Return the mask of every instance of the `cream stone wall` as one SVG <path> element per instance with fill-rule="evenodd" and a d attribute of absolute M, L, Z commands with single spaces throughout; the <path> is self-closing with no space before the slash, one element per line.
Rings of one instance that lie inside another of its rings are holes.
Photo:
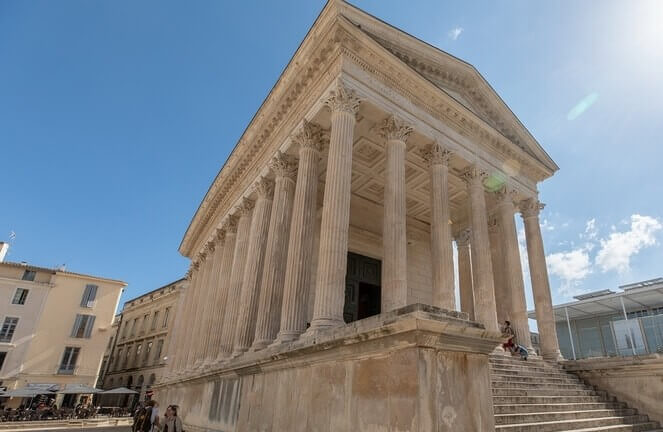
<path fill-rule="evenodd" d="M 663 393 L 663 355 L 655 354 L 646 356 L 603 358 L 593 358 L 564 362 L 565 369 L 574 373 L 587 383 L 616 397 L 620 400 L 648 415 L 652 419 L 663 423 L 663 404 L 661 400 Z"/>
<path fill-rule="evenodd" d="M 11 343 L 0 343 L 0 350 L 8 352 L 0 374 L 4 385 L 11 388 L 20 388 L 29 383 L 56 384 L 62 385 L 76 383 L 95 386 L 102 359 L 110 337 L 113 319 L 125 282 L 57 270 L 12 263 L 0 263 L 0 291 L 4 300 L 0 303 L 1 320 L 8 316 L 20 318 Z M 72 331 L 77 314 L 94 315 L 95 319 L 90 335 L 82 338 L 72 337 Z M 66 347 L 78 347 L 80 351 L 74 370 L 70 373 L 62 373 L 60 367 Z M 97 285 L 96 299 L 84 308 L 80 305 L 87 284 Z M 16 287 L 30 289 L 24 305 L 11 305 Z M 34 282 L 25 281 L 21 278 L 26 269 L 38 272 Z"/>

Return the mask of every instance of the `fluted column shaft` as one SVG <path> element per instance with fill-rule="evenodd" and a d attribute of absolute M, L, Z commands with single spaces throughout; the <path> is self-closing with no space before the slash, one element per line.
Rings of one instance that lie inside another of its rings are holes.
<path fill-rule="evenodd" d="M 515 210 L 513 199 L 513 193 L 503 189 L 498 195 L 498 216 L 501 229 L 504 263 L 504 278 L 509 291 L 509 295 L 512 326 L 516 334 L 516 339 L 519 344 L 525 346 L 530 352 L 534 352 L 532 345 L 528 322 L 524 283 L 516 227 L 514 218 Z"/>
<path fill-rule="evenodd" d="M 505 320 L 511 320 L 511 306 L 509 290 L 506 282 L 504 273 L 505 269 L 504 250 L 501 226 L 497 217 L 493 217 L 489 219 L 489 231 L 491 258 L 495 296 L 496 308 L 498 323 L 503 324 Z"/>
<path fill-rule="evenodd" d="M 320 235 L 320 242 L 314 311 L 310 330 L 312 334 L 317 330 L 344 324 L 343 313 L 345 293 L 345 279 L 347 268 L 347 254 L 350 208 L 353 138 L 356 112 L 359 102 L 353 92 L 339 86 L 326 103 L 331 109 L 331 130 Z"/>
<path fill-rule="evenodd" d="M 470 230 L 463 230 L 456 239 L 458 254 L 458 268 L 459 280 L 460 302 L 461 311 L 468 313 L 470 320 L 475 320 L 474 309 L 474 302 L 471 259 L 470 252 L 470 239 L 471 235 Z"/>
<path fill-rule="evenodd" d="M 204 299 L 199 316 L 199 320 L 202 321 L 200 327 L 200 332 L 198 336 L 198 343 L 196 349 L 196 367 L 204 365 L 207 353 L 207 346 L 210 342 L 211 334 L 211 330 L 215 314 L 215 305 L 218 291 L 217 287 L 218 281 L 218 271 L 223 250 L 222 244 L 220 242 L 219 237 L 220 233 L 217 231 L 210 257 L 208 258 L 209 262 L 209 274 L 207 278 L 207 284 L 204 295 Z"/>
<path fill-rule="evenodd" d="M 192 312 L 193 316 L 200 318 L 202 317 L 204 310 L 209 282 L 209 278 L 211 271 L 212 252 L 208 243 L 205 248 L 205 253 L 204 257 L 201 261 L 201 274 L 200 283 L 197 288 L 196 296 Z M 200 359 L 196 356 L 199 354 L 198 349 L 201 339 L 202 319 L 194 319 L 192 327 L 192 335 L 190 344 L 187 350 L 187 369 L 192 370 L 197 364 Z"/>
<path fill-rule="evenodd" d="M 386 153 L 384 188 L 384 210 L 382 235 L 383 247 L 381 311 L 386 312 L 405 306 L 407 302 L 407 244 L 406 221 L 406 195 L 405 172 L 406 141 L 413 129 L 391 115 L 383 121 L 380 130 L 381 135 L 386 141 L 385 145 Z"/>
<path fill-rule="evenodd" d="M 276 175 L 272 209 L 267 240 L 255 334 L 252 349 L 261 349 L 272 343 L 277 335 L 281 312 L 290 227 L 292 217 L 293 199 L 295 189 L 296 161 L 290 156 L 278 153 L 269 166 Z"/>
<path fill-rule="evenodd" d="M 219 361 L 223 358 L 220 357 L 224 321 L 226 316 L 230 287 L 237 233 L 237 218 L 234 216 L 229 216 L 224 225 L 225 233 L 225 240 L 219 273 L 218 284 L 219 296 L 217 300 L 216 314 L 214 318 L 214 326 L 212 332 L 212 338 L 207 357 L 211 359 L 210 362 Z"/>
<path fill-rule="evenodd" d="M 178 370 L 180 373 L 184 373 L 187 367 L 188 358 L 192 341 L 191 334 L 191 330 L 193 327 L 193 317 L 192 312 L 195 306 L 198 291 L 201 284 L 202 272 L 201 261 L 202 255 L 199 255 L 196 264 L 196 270 L 192 277 L 191 287 L 189 292 L 185 311 L 187 315 L 184 322 L 187 330 L 182 330 L 181 347 L 178 347 Z"/>
<path fill-rule="evenodd" d="M 245 198 L 239 210 L 239 216 L 235 248 L 233 256 L 232 272 L 230 281 L 222 332 L 221 340 L 220 357 L 225 358 L 232 354 L 236 326 L 238 317 L 244 270 L 247 254 L 249 234 L 250 233 L 253 202 Z"/>
<path fill-rule="evenodd" d="M 475 166 L 465 173 L 464 177 L 468 182 L 471 222 L 471 241 L 472 269 L 474 293 L 474 311 L 476 320 L 483 324 L 487 330 L 494 331 L 500 330 L 497 321 L 492 268 L 488 230 L 485 198 L 483 182 L 486 173 L 480 172 Z"/>
<path fill-rule="evenodd" d="M 448 181 L 448 165 L 451 152 L 443 148 L 439 143 L 435 142 L 424 149 L 423 154 L 429 165 L 430 177 L 431 235 L 431 259 L 433 282 L 432 305 L 451 310 L 456 310 L 455 299 L 453 254 L 452 236 L 450 222 L 451 217 L 450 212 Z"/>
<path fill-rule="evenodd" d="M 305 122 L 301 132 L 294 137 L 300 146 L 298 168 L 286 266 L 284 294 L 281 315 L 280 327 L 276 343 L 281 343 L 294 340 L 306 330 L 306 310 L 311 281 L 311 260 L 313 253 L 317 198 L 318 172 L 322 136 L 320 128 L 312 123 Z"/>
<path fill-rule="evenodd" d="M 180 291 L 174 313 L 175 313 L 170 340 L 167 348 L 165 351 L 167 358 L 167 363 L 165 379 L 169 379 L 175 371 L 177 355 L 177 345 L 181 338 L 180 334 L 183 328 L 184 312 L 186 301 L 186 296 L 188 289 L 184 290 L 179 288 Z M 190 282 L 191 272 L 190 268 L 185 278 Z"/>
<path fill-rule="evenodd" d="M 195 276 L 197 275 L 197 263 L 192 263 L 186 278 L 189 282 L 187 287 L 180 295 L 174 327 L 171 343 L 170 342 L 168 352 L 170 375 L 180 372 L 182 365 L 182 358 L 185 352 L 183 348 L 185 337 L 185 332 L 188 325 L 188 309 L 191 302 Z"/>
<path fill-rule="evenodd" d="M 239 313 L 233 347 L 233 357 L 248 350 L 252 343 L 255 332 L 256 319 L 266 247 L 273 196 L 274 185 L 272 181 L 263 178 L 259 180 L 256 186 L 258 194 L 251 225 L 246 262 L 243 278 Z"/>
<path fill-rule="evenodd" d="M 203 343 L 200 357 L 203 359 L 203 367 L 212 363 L 216 356 L 212 356 L 212 348 L 216 323 L 224 315 L 220 309 L 220 298 L 225 287 L 220 286 L 222 260 L 225 250 L 225 238 L 226 234 L 225 230 L 221 228 L 217 228 L 216 233 L 216 244 L 213 259 L 212 273 L 210 277 L 210 287 L 208 301 L 205 310 L 205 323 L 203 327 Z"/>
<path fill-rule="evenodd" d="M 561 360 L 562 356 L 560 352 L 556 330 L 544 249 L 539 220 L 539 212 L 544 206 L 536 200 L 530 199 L 521 203 L 520 208 L 524 222 L 529 264 L 529 270 L 534 299 L 538 330 L 540 339 L 541 355 L 548 360 Z"/>

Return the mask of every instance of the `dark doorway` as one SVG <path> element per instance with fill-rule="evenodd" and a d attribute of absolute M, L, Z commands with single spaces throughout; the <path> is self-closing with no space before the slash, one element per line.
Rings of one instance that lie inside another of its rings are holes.
<path fill-rule="evenodd" d="M 352 253 L 348 253 L 344 313 L 344 319 L 346 323 L 358 320 L 381 313 L 380 312 L 381 304 L 381 262 L 375 259 Z"/>

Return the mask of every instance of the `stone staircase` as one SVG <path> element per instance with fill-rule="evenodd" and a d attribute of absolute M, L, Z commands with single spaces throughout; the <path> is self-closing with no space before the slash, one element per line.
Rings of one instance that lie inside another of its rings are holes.
<path fill-rule="evenodd" d="M 574 375 L 563 370 L 561 365 L 531 358 L 526 362 L 517 357 L 491 354 L 490 361 L 493 399 L 495 415 L 496 432 L 587 432 L 594 431 L 617 432 L 663 432 L 658 422 L 650 421 L 647 415 L 643 415 L 607 394 L 583 383 Z"/>

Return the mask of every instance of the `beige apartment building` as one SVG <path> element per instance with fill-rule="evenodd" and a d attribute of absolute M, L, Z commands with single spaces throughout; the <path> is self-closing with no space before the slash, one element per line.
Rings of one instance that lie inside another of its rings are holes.
<path fill-rule="evenodd" d="M 57 269 L 38 267 L 24 263 L 0 262 L 0 292 L 3 299 L 0 303 L 0 317 L 2 324 L 0 331 L 0 380 L 4 388 L 13 389 L 36 385 L 57 385 L 61 388 L 74 384 L 96 385 L 103 355 L 112 332 L 111 327 L 121 294 L 127 283 L 121 281 Z"/>
<path fill-rule="evenodd" d="M 121 313 L 116 316 L 113 326 L 114 330 L 107 348 L 106 361 L 102 369 L 104 390 L 124 386 L 139 392 L 141 400 L 155 383 L 159 381 L 165 368 L 167 359 L 166 355 L 177 304 L 188 282 L 184 279 L 180 279 L 135 298 L 126 302 Z"/>

